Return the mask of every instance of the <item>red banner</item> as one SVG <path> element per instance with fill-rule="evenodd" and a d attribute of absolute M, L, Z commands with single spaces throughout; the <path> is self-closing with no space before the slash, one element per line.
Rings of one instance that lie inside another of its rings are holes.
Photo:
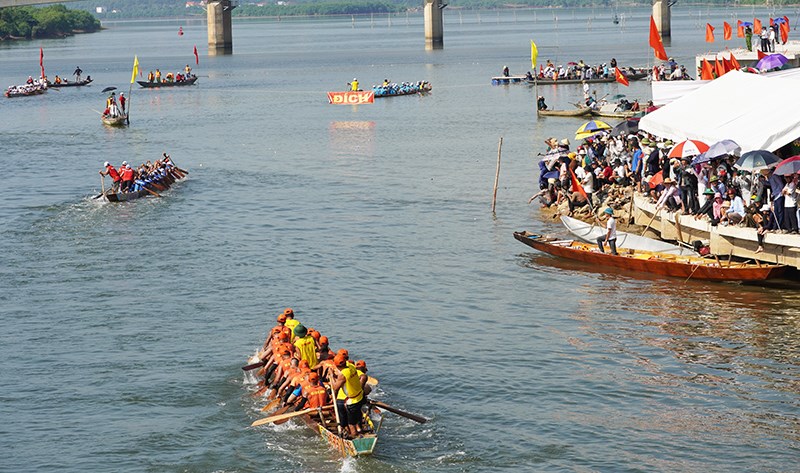
<path fill-rule="evenodd" d="M 327 95 L 330 104 L 359 104 L 374 103 L 374 98 L 375 96 L 373 91 L 349 91 L 347 92 L 328 92 Z"/>

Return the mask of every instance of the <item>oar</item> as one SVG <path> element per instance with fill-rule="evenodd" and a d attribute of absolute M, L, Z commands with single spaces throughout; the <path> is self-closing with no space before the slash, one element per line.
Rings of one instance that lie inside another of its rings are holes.
<path fill-rule="evenodd" d="M 289 419 L 307 414 L 313 412 L 317 410 L 317 408 L 310 408 L 286 414 L 275 415 L 268 417 L 255 421 L 250 425 L 254 427 L 285 419 Z M 326 410 L 330 409 L 334 406 L 328 405 L 321 408 L 321 409 Z"/>
<path fill-rule="evenodd" d="M 265 365 L 266 363 L 267 362 L 262 360 L 257 362 L 246 365 L 242 367 L 242 370 L 247 371 L 249 371 L 253 369 L 259 368 Z"/>
<path fill-rule="evenodd" d="M 643 231 L 641 235 L 641 236 L 645 236 L 644 235 L 649 228 L 655 218 L 660 211 L 660 209 L 656 209 L 652 217 Z"/>
<path fill-rule="evenodd" d="M 144 190 L 145 190 L 150 193 L 160 198 L 162 196 L 156 192 L 151 190 L 145 186 L 142 186 Z"/>
<path fill-rule="evenodd" d="M 276 411 L 273 415 L 274 416 L 285 414 L 288 411 L 293 407 L 295 407 L 293 405 L 289 405 L 281 408 Z M 275 425 L 279 425 L 284 423 L 291 419 L 292 418 L 283 418 L 276 420 L 273 422 Z"/>
<path fill-rule="evenodd" d="M 252 394 L 253 397 L 257 397 L 263 395 L 269 387 L 266 385 L 264 386 Z"/>
<path fill-rule="evenodd" d="M 262 408 L 261 411 L 264 412 L 268 411 L 274 408 L 279 404 L 280 400 L 280 398 L 275 398 Z"/>
<path fill-rule="evenodd" d="M 376 401 L 370 401 L 373 405 L 407 418 L 419 423 L 426 423 L 427 419 L 423 417 L 403 411 L 394 407 L 388 405 L 382 402 Z"/>
<path fill-rule="evenodd" d="M 181 168 L 177 166 L 177 165 L 171 157 L 164 152 L 162 155 L 166 158 L 169 158 L 172 164 L 175 168 L 176 169 L 184 174 L 184 175 L 189 173 L 188 171 Z"/>
<path fill-rule="evenodd" d="M 93 199 L 96 199 L 102 197 L 104 194 L 105 196 L 104 180 L 104 176 L 105 175 L 101 174 L 101 186 L 102 192 L 98 195 L 93 197 Z"/>
<path fill-rule="evenodd" d="M 367 384 L 373 386 L 374 386 L 378 385 L 379 381 L 375 378 L 371 376 L 368 376 Z"/>

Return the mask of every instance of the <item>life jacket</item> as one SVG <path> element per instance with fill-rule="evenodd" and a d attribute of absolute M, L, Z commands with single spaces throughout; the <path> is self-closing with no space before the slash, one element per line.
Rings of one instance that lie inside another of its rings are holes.
<path fill-rule="evenodd" d="M 126 167 L 122 172 L 122 180 L 125 181 L 130 181 L 134 179 L 134 173 L 133 168 L 129 167 Z"/>
<path fill-rule="evenodd" d="M 287 319 L 283 326 L 287 327 L 290 331 L 290 339 L 293 340 L 294 338 L 294 328 L 301 323 L 297 320 L 292 318 L 291 319 L 287 317 Z"/>
<path fill-rule="evenodd" d="M 120 176 L 118 172 L 113 166 L 109 165 L 107 168 L 108 175 L 112 178 L 113 182 L 117 182 L 121 180 Z"/>
<path fill-rule="evenodd" d="M 314 339 L 309 335 L 304 336 L 306 337 L 296 339 L 294 343 L 301 360 L 306 360 L 309 366 L 315 366 L 318 362 L 316 354 L 316 347 Z"/>
<path fill-rule="evenodd" d="M 341 370 L 341 374 L 346 379 L 344 384 L 337 394 L 337 400 L 346 400 L 346 404 L 354 404 L 360 402 L 363 398 L 363 391 L 359 376 L 354 366 L 348 365 L 345 369 Z"/>
<path fill-rule="evenodd" d="M 320 385 L 311 385 L 309 384 L 307 388 L 303 386 L 303 393 L 305 398 L 307 399 L 306 408 L 313 408 L 322 407 L 326 405 L 328 398 L 326 388 Z"/>

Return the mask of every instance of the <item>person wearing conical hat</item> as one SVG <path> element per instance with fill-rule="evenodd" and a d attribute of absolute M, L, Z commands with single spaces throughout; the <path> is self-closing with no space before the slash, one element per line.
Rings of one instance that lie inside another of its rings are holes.
<path fill-rule="evenodd" d="M 295 339 L 293 343 L 296 349 L 296 353 L 299 358 L 307 362 L 309 366 L 315 366 L 318 362 L 316 351 L 316 344 L 314 339 L 308 332 L 307 328 L 301 324 L 297 324 L 294 329 L 294 333 Z"/>

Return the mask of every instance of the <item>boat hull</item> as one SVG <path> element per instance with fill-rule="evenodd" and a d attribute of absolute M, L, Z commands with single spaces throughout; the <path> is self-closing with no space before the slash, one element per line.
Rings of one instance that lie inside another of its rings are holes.
<path fill-rule="evenodd" d="M 121 127 L 127 125 L 127 115 L 120 115 L 116 117 L 104 116 L 100 117 L 102 121 L 105 125 L 115 127 Z"/>
<path fill-rule="evenodd" d="M 661 241 L 625 232 L 617 231 L 617 248 L 625 248 L 644 251 L 650 251 L 669 254 L 688 256 L 701 256 L 693 250 Z M 583 241 L 591 244 L 595 244 L 597 238 L 606 234 L 606 230 L 604 227 L 589 224 L 577 219 L 566 216 L 561 216 L 561 220 L 567 230 L 576 237 Z"/>
<path fill-rule="evenodd" d="M 543 78 L 538 78 L 534 80 L 527 80 L 528 83 L 532 84 L 536 83 L 538 85 L 553 85 L 576 84 L 580 84 L 584 82 L 584 79 L 560 79 L 556 80 Z M 606 78 L 585 79 L 585 82 L 589 84 L 600 83 L 611 83 L 616 81 L 616 77 L 610 77 Z M 629 81 L 641 80 L 647 77 L 647 73 L 640 72 L 632 74 L 626 74 L 623 70 L 623 73 Z"/>
<path fill-rule="evenodd" d="M 587 263 L 594 266 L 619 268 L 623 270 L 689 279 L 714 281 L 751 282 L 762 281 L 783 275 L 787 266 L 762 264 L 758 265 L 745 265 L 741 263 L 720 262 L 716 260 L 662 254 L 653 252 L 638 253 L 633 250 L 622 250 L 619 255 L 599 252 L 595 247 L 569 240 L 557 240 L 526 232 L 514 232 L 515 239 L 535 249 L 552 255 Z"/>
<path fill-rule="evenodd" d="M 78 82 L 56 83 L 52 83 L 48 82 L 48 87 L 57 88 L 72 87 L 76 87 L 85 86 L 93 82 L 93 78 L 88 80 L 83 80 Z"/>
<path fill-rule="evenodd" d="M 152 194 L 146 190 L 142 189 L 137 191 L 132 192 L 106 193 L 105 196 L 109 202 L 123 202 L 135 200 Z M 161 191 L 168 189 L 175 181 L 184 177 L 174 173 L 165 177 L 158 181 L 151 183 L 151 187 Z"/>
<path fill-rule="evenodd" d="M 537 114 L 540 116 L 549 116 L 572 117 L 580 117 L 589 115 L 591 112 L 591 108 L 578 108 L 574 110 L 537 110 Z"/>

